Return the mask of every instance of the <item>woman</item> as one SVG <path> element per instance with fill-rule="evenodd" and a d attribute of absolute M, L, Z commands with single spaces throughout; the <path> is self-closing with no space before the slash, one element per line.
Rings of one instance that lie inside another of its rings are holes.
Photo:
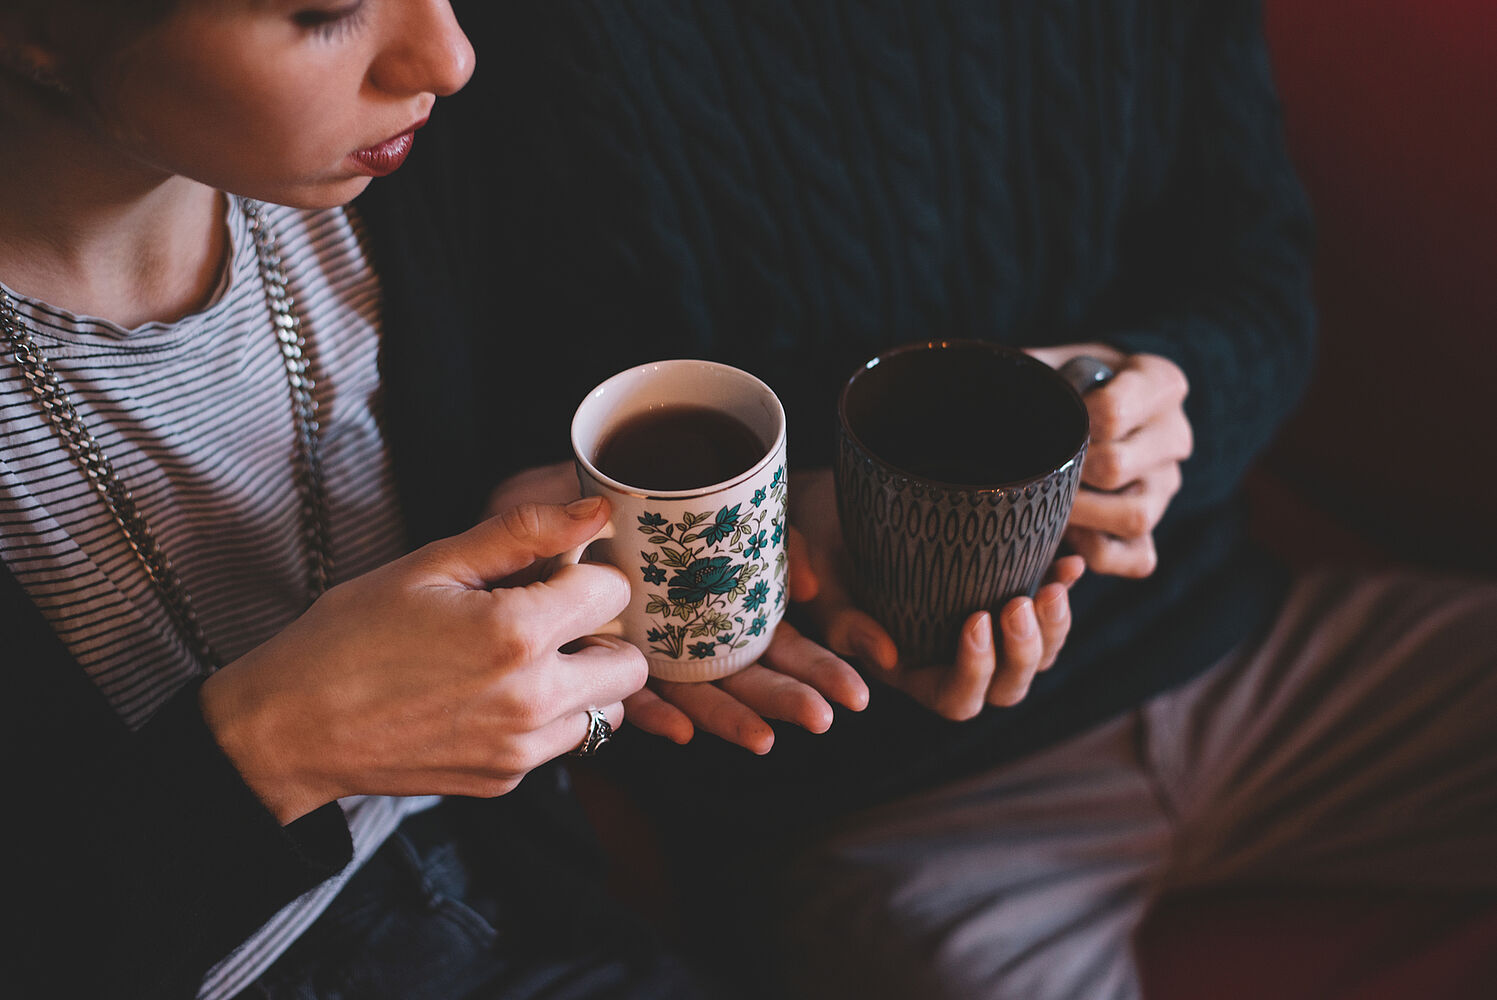
<path fill-rule="evenodd" d="M 690 979 L 602 902 L 561 773 L 543 765 L 577 747 L 592 751 L 637 706 L 643 723 L 684 741 L 697 723 L 762 750 L 770 714 L 822 731 L 830 722 L 829 699 L 858 708 L 867 693 L 854 671 L 786 628 L 767 657 L 706 706 L 647 691 L 639 651 L 593 633 L 627 602 L 627 584 L 615 570 L 583 563 L 531 584 L 535 564 L 589 539 L 608 516 L 602 501 L 510 508 L 472 527 L 506 447 L 468 392 L 501 392 L 506 366 L 467 369 L 476 321 L 450 313 L 456 269 L 429 282 L 430 254 L 455 253 L 437 214 L 418 211 L 421 192 L 370 202 L 367 214 L 341 207 L 404 161 L 420 129 L 473 74 L 474 55 L 446 0 L 92 2 L 10 4 L 0 16 L 0 109 L 11 143 L 0 172 L 0 325 L 9 349 L 0 373 L 0 543 L 10 721 L 6 733 L 21 858 L 13 904 L 29 916 L 7 951 L 30 995 L 262 997 L 345 989 L 362 996 L 690 994 Z"/>

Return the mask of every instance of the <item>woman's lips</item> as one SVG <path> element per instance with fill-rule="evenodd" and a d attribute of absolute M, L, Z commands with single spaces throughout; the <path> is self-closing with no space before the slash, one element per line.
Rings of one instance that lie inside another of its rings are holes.
<path fill-rule="evenodd" d="M 400 167 L 410 152 L 414 141 L 414 132 L 425 122 L 421 122 L 402 133 L 373 146 L 350 154 L 350 158 L 362 172 L 375 177 L 388 175 Z"/>

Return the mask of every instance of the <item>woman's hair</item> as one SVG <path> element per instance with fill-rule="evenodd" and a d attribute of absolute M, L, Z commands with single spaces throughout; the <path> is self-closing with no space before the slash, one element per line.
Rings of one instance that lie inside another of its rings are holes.
<path fill-rule="evenodd" d="M 3 21 L 6 27 L 45 38 L 53 42 L 58 41 L 57 35 L 68 35 L 92 45 L 122 41 L 164 19 L 187 0 L 7 0 Z"/>
<path fill-rule="evenodd" d="M 75 80 L 93 75 L 86 68 L 107 63 L 111 55 L 166 18 L 185 3 L 204 0 L 0 0 L 4 5 L 0 12 L 0 56 L 16 53 L 19 46 L 29 41 L 66 54 L 73 68 L 69 73 Z M 22 61 L 4 57 L 0 69 L 31 79 L 46 88 L 58 89 L 51 74 L 38 75 Z"/>
<path fill-rule="evenodd" d="M 123 27 L 130 26 L 147 26 L 170 14 L 183 0 L 11 0 L 10 5 L 23 15 L 33 17 L 66 13 L 74 13 Z"/>

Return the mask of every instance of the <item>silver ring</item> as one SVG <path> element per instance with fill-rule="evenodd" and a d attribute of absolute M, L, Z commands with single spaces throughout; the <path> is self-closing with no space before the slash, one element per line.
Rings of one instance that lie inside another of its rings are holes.
<path fill-rule="evenodd" d="M 1082 355 L 1069 360 L 1058 369 L 1059 374 L 1081 395 L 1085 395 L 1090 390 L 1102 386 L 1112 379 L 1115 373 L 1107 364 L 1092 356 Z"/>
<path fill-rule="evenodd" d="M 572 757 L 591 757 L 602 746 L 612 738 L 613 729 L 602 709 L 591 708 L 587 710 L 588 720 L 587 733 L 578 747 L 569 753 Z"/>

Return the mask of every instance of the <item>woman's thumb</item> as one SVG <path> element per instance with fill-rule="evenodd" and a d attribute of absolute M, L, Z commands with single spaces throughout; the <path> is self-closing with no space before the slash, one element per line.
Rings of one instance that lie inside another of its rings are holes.
<path fill-rule="evenodd" d="M 548 559 L 578 547 L 594 537 L 607 521 L 610 506 L 603 496 L 577 499 L 566 505 L 523 503 L 486 519 L 467 531 L 442 544 L 450 560 L 449 571 L 457 580 L 475 588 L 488 587 L 522 570 L 539 559 Z"/>

